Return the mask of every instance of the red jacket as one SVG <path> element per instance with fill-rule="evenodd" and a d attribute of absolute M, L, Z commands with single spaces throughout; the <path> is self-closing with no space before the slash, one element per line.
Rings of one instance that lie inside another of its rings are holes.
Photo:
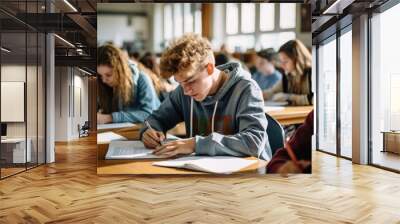
<path fill-rule="evenodd" d="M 297 160 L 307 160 L 311 162 L 312 141 L 313 129 L 313 110 L 308 115 L 304 123 L 296 130 L 294 134 L 290 139 L 287 144 L 291 144 L 290 145 L 293 151 L 296 156 Z M 275 154 L 270 161 L 267 166 L 267 173 L 276 173 L 283 164 L 290 160 L 288 153 L 286 148 L 280 148 Z M 311 173 L 311 165 L 302 172 L 307 173 Z"/>

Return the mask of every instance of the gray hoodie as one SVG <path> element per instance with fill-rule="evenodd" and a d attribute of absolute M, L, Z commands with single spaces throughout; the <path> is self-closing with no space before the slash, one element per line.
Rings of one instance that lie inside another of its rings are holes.
<path fill-rule="evenodd" d="M 147 119 L 147 120 L 153 128 L 164 133 L 180 122 L 184 121 L 187 135 L 186 137 L 195 137 L 196 144 L 195 149 L 196 155 L 206 155 L 215 156 L 228 155 L 241 157 L 244 156 L 252 156 L 267 160 L 272 157 L 268 137 L 266 132 L 267 122 L 264 110 L 264 104 L 262 92 L 257 83 L 251 79 L 250 74 L 242 69 L 238 63 L 233 62 L 216 67 L 228 74 L 228 79 L 214 96 L 207 96 L 201 103 L 194 100 L 189 96 L 184 95 L 182 87 L 180 86 L 170 93 L 168 97 L 164 100 L 159 109 L 153 112 Z M 147 129 L 143 128 L 140 135 Z"/>

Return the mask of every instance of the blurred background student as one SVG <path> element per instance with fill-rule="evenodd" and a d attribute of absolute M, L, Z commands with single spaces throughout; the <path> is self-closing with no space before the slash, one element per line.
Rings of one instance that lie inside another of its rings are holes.
<path fill-rule="evenodd" d="M 279 50 L 279 56 L 282 68 L 284 69 L 285 74 L 282 78 L 282 80 L 275 85 L 269 90 L 263 92 L 264 100 L 283 101 L 288 101 L 289 104 L 298 106 L 303 105 L 312 105 L 313 93 L 312 94 L 311 75 L 312 58 L 310 52 L 301 41 L 296 39 L 297 40 L 291 40 L 282 45 Z"/>
<path fill-rule="evenodd" d="M 161 103 L 168 96 L 169 92 L 170 92 L 176 88 L 178 84 L 176 82 L 176 84 L 169 80 L 170 79 L 165 79 L 159 75 L 161 73 L 156 73 L 148 67 L 146 66 L 141 62 L 134 60 L 133 59 L 133 63 L 137 64 L 139 71 L 143 72 L 146 75 L 150 78 L 160 101 Z"/>
<path fill-rule="evenodd" d="M 99 76 L 98 83 L 98 107 L 97 120 L 98 124 L 127 122 L 138 123 L 143 122 L 153 111 L 159 107 L 160 103 L 150 78 L 146 75 L 139 71 L 136 65 L 129 61 L 127 56 L 118 48 L 110 44 L 106 44 L 98 48 L 97 57 L 97 71 Z"/>
<path fill-rule="evenodd" d="M 282 79 L 282 74 L 279 70 L 279 64 L 278 66 L 279 61 L 277 52 L 272 48 L 268 48 L 257 52 L 256 61 L 256 66 L 257 70 L 253 75 L 252 73 L 252 77 L 258 84 L 263 91 L 267 90 L 273 87 L 278 81 Z"/>

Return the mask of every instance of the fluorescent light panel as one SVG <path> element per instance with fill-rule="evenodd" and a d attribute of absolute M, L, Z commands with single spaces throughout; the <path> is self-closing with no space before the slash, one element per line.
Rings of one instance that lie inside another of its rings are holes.
<path fill-rule="evenodd" d="M 0 47 L 1 51 L 3 51 L 7 53 L 10 53 L 11 51 L 11 50 L 1 47 L 1 49 Z"/>
<path fill-rule="evenodd" d="M 92 74 L 78 67 L 79 70 L 84 73 L 89 75 L 93 75 Z"/>
<path fill-rule="evenodd" d="M 68 5 L 74 12 L 78 12 L 78 10 L 69 2 L 67 1 L 69 0 L 64 0 L 64 3 Z"/>
<path fill-rule="evenodd" d="M 68 45 L 74 48 L 75 48 L 75 45 L 74 45 L 65 39 L 60 36 L 56 34 L 54 34 L 57 38 L 61 40 Z"/>
<path fill-rule="evenodd" d="M 322 14 L 326 14 L 330 12 L 330 10 L 334 8 L 335 6 L 336 8 L 336 5 L 342 0 L 336 0 L 334 3 L 325 10 L 324 11 Z"/>

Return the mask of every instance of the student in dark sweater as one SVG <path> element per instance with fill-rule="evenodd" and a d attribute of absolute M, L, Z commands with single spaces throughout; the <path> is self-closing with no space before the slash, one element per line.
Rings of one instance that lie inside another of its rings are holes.
<path fill-rule="evenodd" d="M 267 166 L 267 173 L 311 173 L 311 150 L 312 145 L 311 141 L 313 133 L 313 116 L 314 114 L 312 110 L 308 115 L 304 123 L 298 128 L 294 134 L 287 143 L 284 148 L 279 149 L 275 154 L 270 161 Z M 293 161 L 290 154 L 292 151 L 297 161 Z"/>

